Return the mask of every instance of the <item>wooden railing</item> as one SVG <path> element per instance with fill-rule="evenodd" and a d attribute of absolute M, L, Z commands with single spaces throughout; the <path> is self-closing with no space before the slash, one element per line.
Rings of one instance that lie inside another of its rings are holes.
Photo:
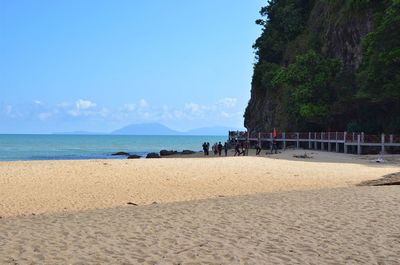
<path fill-rule="evenodd" d="M 277 132 L 275 137 L 272 136 L 274 134 L 267 132 L 255 132 L 249 133 L 245 131 L 229 131 L 229 140 L 259 140 L 263 139 L 272 140 L 272 137 L 277 141 L 322 141 L 333 142 L 350 143 L 348 144 L 356 143 L 367 144 L 365 143 L 378 144 L 400 144 L 400 135 L 384 134 L 369 134 L 359 133 L 337 132 Z"/>

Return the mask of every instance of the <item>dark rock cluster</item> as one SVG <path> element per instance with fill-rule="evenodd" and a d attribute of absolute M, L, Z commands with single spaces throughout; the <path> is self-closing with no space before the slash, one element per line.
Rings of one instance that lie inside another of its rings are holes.
<path fill-rule="evenodd" d="M 179 152 L 175 150 L 161 150 L 160 152 L 160 156 L 164 156 L 177 155 L 188 155 L 196 153 L 195 151 L 189 150 L 184 150 L 181 152 Z"/>
<path fill-rule="evenodd" d="M 151 152 L 153 153 L 148 153 L 146 157 L 147 158 L 160 158 L 160 155 L 157 153 Z"/>

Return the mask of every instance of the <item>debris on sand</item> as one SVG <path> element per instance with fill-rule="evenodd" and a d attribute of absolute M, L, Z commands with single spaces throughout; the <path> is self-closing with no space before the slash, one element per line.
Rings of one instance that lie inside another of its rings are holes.
<path fill-rule="evenodd" d="M 293 155 L 293 157 L 297 158 L 308 159 L 312 159 L 313 157 L 306 154 L 308 153 L 304 153 L 304 155 Z"/>

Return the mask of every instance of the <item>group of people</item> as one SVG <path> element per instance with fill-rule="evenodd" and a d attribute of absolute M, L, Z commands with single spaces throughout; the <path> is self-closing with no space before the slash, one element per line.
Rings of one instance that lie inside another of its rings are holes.
<path fill-rule="evenodd" d="M 242 155 L 245 156 L 247 154 L 248 146 L 247 142 L 240 142 L 242 143 L 237 142 L 235 146 L 235 151 L 234 156 L 238 156 Z"/>
<path fill-rule="evenodd" d="M 222 155 L 222 151 L 224 151 L 225 156 L 227 156 L 229 147 L 227 141 L 223 144 L 220 142 L 216 143 L 214 143 L 211 148 L 215 156 L 217 155 L 221 156 Z M 235 151 L 234 156 L 238 156 L 243 155 L 243 156 L 248 155 L 249 146 L 248 142 L 237 142 L 234 149 Z M 205 156 L 209 155 L 210 146 L 210 142 L 204 142 L 202 145 L 203 151 Z M 277 153 L 277 146 L 275 138 L 271 143 L 271 155 L 274 151 L 276 155 Z M 261 154 L 262 148 L 261 146 L 258 142 L 255 147 L 257 156 Z"/>
<path fill-rule="evenodd" d="M 217 142 L 219 143 L 214 143 L 212 146 L 212 151 L 216 157 L 216 155 L 222 156 L 222 152 L 223 150 L 226 157 L 228 154 L 228 144 L 226 141 L 223 146 L 221 142 Z M 208 142 L 204 142 L 202 146 L 203 148 L 204 155 L 207 156 L 209 155 L 210 145 L 210 143 Z"/>
<path fill-rule="evenodd" d="M 249 147 L 247 142 L 240 142 L 242 143 L 237 142 L 235 146 L 235 152 L 234 156 L 238 156 L 242 155 L 244 156 L 248 154 L 247 150 L 248 152 Z M 274 151 L 276 155 L 277 153 L 277 145 L 275 139 L 271 144 L 271 155 Z M 259 155 L 261 154 L 262 148 L 260 144 L 261 143 L 257 143 L 255 147 L 257 157 Z"/>

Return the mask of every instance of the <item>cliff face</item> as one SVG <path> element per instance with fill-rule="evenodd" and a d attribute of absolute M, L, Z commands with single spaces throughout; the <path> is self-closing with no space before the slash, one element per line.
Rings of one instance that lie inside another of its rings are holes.
<path fill-rule="evenodd" d="M 370 131 L 383 130 L 400 131 L 400 122 L 394 118 L 389 123 L 393 125 L 388 129 L 381 124 L 370 124 L 362 114 L 365 109 L 377 109 L 375 119 L 381 116 L 387 116 L 387 112 L 382 112 L 376 102 L 368 102 L 368 96 L 364 97 L 360 96 L 363 90 L 362 83 L 358 79 L 361 71 L 366 69 L 364 57 L 367 54 L 364 39 L 374 33 L 376 27 L 380 26 L 390 7 L 398 8 L 396 1 L 371 1 L 351 0 L 333 1 L 317 0 L 313 1 L 291 0 L 274 0 L 259 12 L 267 19 L 257 21 L 263 28 L 263 32 L 254 45 L 258 60 L 254 67 L 250 100 L 245 113 L 245 126 L 250 131 L 269 131 L 275 127 L 281 130 L 365 130 Z M 400 110 L 400 102 L 392 103 L 400 94 L 400 86 L 390 88 L 396 92 L 379 103 L 389 100 L 393 106 L 388 112 Z M 400 25 L 397 13 L 391 27 Z M 397 51 L 400 42 L 396 41 L 391 47 Z"/>

